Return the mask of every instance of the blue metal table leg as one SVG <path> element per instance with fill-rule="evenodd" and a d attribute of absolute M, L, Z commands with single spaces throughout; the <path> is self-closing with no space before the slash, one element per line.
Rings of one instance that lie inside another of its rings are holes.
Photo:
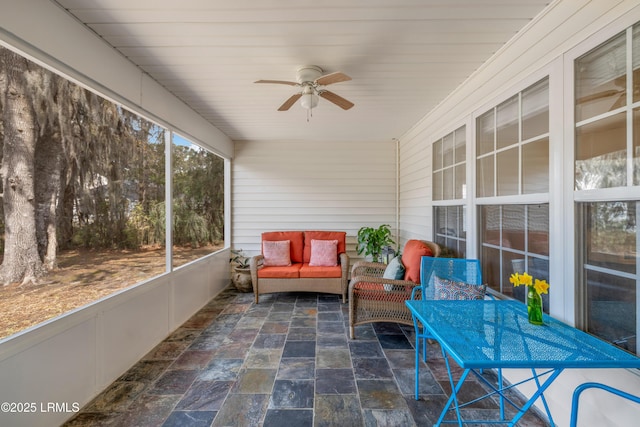
<path fill-rule="evenodd" d="M 555 424 L 545 400 L 543 393 L 560 374 L 564 370 L 560 368 L 554 370 L 548 378 L 541 384 L 538 380 L 538 376 L 533 368 L 534 377 L 538 386 L 537 390 L 524 405 L 520 409 L 516 415 L 509 423 L 510 427 L 516 426 L 517 423 L 538 398 L 542 397 L 549 419 L 550 425 L 555 425 Z"/>
<path fill-rule="evenodd" d="M 451 387 L 451 395 L 442 411 L 438 420 L 435 426 L 439 426 L 443 423 L 444 418 L 452 403 L 454 403 L 459 426 L 462 427 L 462 417 L 460 411 L 457 395 L 461 388 L 466 378 L 471 371 L 470 369 L 465 369 L 459 380 L 457 384 L 455 384 L 446 352 L 443 348 L 442 353 L 444 358 L 447 369 L 448 374 Z"/>

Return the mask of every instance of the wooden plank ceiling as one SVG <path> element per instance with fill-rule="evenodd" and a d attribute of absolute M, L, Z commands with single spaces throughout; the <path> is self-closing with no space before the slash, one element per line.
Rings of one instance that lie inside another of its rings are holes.
<path fill-rule="evenodd" d="M 381 141 L 400 137 L 458 86 L 547 6 L 547 0 L 148 0 L 57 0 L 56 2 L 210 122 L 234 140 L 368 140 Z M 306 112 L 298 103 L 285 112 L 277 111 L 278 107 L 299 89 L 294 86 L 252 83 L 260 79 L 295 81 L 297 69 L 303 65 L 318 65 L 325 74 L 340 71 L 350 76 L 353 80 L 334 84 L 326 88 L 354 103 L 354 107 L 346 111 L 322 99 L 308 122 Z"/>

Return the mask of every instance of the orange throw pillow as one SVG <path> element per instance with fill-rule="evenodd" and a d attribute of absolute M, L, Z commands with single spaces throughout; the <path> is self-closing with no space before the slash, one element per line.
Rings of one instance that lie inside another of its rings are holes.
<path fill-rule="evenodd" d="M 409 240 L 405 246 L 402 255 L 402 263 L 405 267 L 405 273 L 404 280 L 410 281 L 415 283 L 420 284 L 420 269 L 422 256 L 433 256 L 431 249 L 426 244 L 419 240 Z"/>

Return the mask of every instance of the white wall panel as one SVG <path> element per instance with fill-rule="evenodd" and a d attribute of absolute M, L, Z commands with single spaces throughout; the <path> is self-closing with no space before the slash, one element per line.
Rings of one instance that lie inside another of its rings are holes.
<path fill-rule="evenodd" d="M 97 368 L 95 355 L 96 343 L 96 318 L 91 318 L 84 322 L 77 324 L 47 340 L 43 340 L 23 351 L 0 361 L 0 402 L 35 405 L 33 412 L 0 412 L 0 425 L 15 427 L 48 427 L 60 424 L 73 413 L 44 411 L 42 405 L 47 409 L 48 402 L 66 404 L 72 409 L 74 404 L 82 406 L 86 399 L 95 393 Z"/>
<path fill-rule="evenodd" d="M 349 256 L 355 257 L 356 233 L 361 226 L 378 226 L 385 223 L 395 227 L 396 198 L 395 177 L 396 146 L 394 141 L 370 142 L 321 142 L 278 141 L 268 142 L 238 141 L 232 169 L 232 246 L 251 254 L 260 253 L 260 236 L 262 232 L 276 230 L 331 230 L 346 231 Z"/>
<path fill-rule="evenodd" d="M 208 263 L 198 261 L 186 267 L 176 270 L 172 278 L 172 307 L 171 322 L 174 329 L 189 319 L 193 313 L 203 306 L 212 296 L 210 292 Z"/>
<path fill-rule="evenodd" d="M 161 277 L 149 283 L 141 286 L 141 290 L 135 289 L 128 293 L 119 295 L 120 304 L 110 307 L 99 313 L 98 320 L 98 334 L 99 338 L 98 359 L 101 370 L 97 385 L 98 389 L 105 387 L 131 367 L 133 361 L 139 360 L 151 349 L 166 337 L 170 332 L 168 316 L 170 306 L 169 301 L 170 286 L 167 277 Z"/>

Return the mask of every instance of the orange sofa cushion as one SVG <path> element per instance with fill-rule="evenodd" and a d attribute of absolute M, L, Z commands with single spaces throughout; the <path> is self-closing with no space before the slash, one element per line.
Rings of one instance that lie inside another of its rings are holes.
<path fill-rule="evenodd" d="M 310 266 L 304 263 L 300 269 L 300 278 L 340 278 L 342 274 L 341 267 L 339 266 Z"/>
<path fill-rule="evenodd" d="M 274 231 L 272 232 L 266 232 L 262 233 L 262 241 L 282 241 L 289 240 L 290 243 L 291 263 L 303 263 L 303 258 L 304 240 L 302 231 Z"/>
<path fill-rule="evenodd" d="M 303 262 L 307 264 L 310 262 L 311 254 L 311 240 L 338 240 L 337 252 L 338 254 L 346 252 L 346 232 L 328 231 L 304 231 L 304 255 Z"/>
<path fill-rule="evenodd" d="M 297 263 L 289 266 L 269 266 L 261 268 L 257 272 L 259 278 L 300 278 L 300 269 L 302 265 L 301 263 Z"/>
<path fill-rule="evenodd" d="M 430 248 L 420 240 L 409 240 L 405 246 L 402 255 L 402 263 L 405 268 L 405 273 L 404 280 L 410 281 L 415 283 L 420 284 L 420 269 L 422 256 L 434 256 Z"/>

